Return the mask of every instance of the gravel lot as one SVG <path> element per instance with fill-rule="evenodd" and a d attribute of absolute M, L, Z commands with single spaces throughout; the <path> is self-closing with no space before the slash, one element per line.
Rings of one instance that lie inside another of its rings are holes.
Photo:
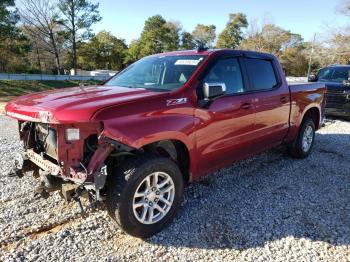
<path fill-rule="evenodd" d="M 148 240 L 142 240 L 131 237 L 118 230 L 111 222 L 105 211 L 95 211 L 86 218 L 80 217 L 78 207 L 74 204 L 65 204 L 57 193 L 47 200 L 34 199 L 33 189 L 37 182 L 33 177 L 12 178 L 6 177 L 13 154 L 21 148 L 17 137 L 16 122 L 0 115 L 0 261 L 25 261 L 29 260 L 50 261 L 118 261 L 122 260 L 143 261 L 165 260 L 196 261 L 287 261 L 350 261 L 350 122 L 335 120 L 329 121 L 326 126 L 318 132 L 313 154 L 306 160 L 294 160 L 288 157 L 283 148 L 273 150 L 229 167 L 189 186 L 186 191 L 184 204 L 175 220 L 167 229 Z"/>

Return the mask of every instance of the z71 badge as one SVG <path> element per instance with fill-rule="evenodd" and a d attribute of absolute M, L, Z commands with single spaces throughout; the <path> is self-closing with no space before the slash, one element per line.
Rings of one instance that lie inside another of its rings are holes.
<path fill-rule="evenodd" d="M 187 98 L 179 98 L 177 99 L 171 99 L 167 100 L 167 106 L 171 106 L 181 104 L 183 104 L 187 102 Z"/>

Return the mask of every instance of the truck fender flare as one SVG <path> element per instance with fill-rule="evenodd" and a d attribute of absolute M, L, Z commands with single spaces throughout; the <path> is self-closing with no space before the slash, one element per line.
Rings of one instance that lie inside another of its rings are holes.
<path fill-rule="evenodd" d="M 319 114 L 319 121 L 323 120 L 322 119 L 322 113 L 319 105 L 315 103 L 311 103 L 313 104 L 310 104 L 304 108 L 302 115 L 300 118 L 299 126 L 300 126 L 306 114 L 310 109 L 315 108 L 318 110 Z M 314 123 L 318 125 L 321 123 Z"/>

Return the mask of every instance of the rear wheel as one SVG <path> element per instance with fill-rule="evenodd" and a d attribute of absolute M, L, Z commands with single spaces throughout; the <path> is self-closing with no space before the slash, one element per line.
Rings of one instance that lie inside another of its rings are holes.
<path fill-rule="evenodd" d="M 178 208 L 181 204 L 183 192 L 183 177 L 177 165 L 171 160 L 161 157 L 149 155 L 141 155 L 127 160 L 118 167 L 116 169 L 108 184 L 106 201 L 108 212 L 112 219 L 126 232 L 134 236 L 144 238 L 149 237 L 162 230 L 165 226 L 169 224 L 174 217 Z"/>
<path fill-rule="evenodd" d="M 296 139 L 293 143 L 293 144 L 289 146 L 289 152 L 291 156 L 298 158 L 306 158 L 310 153 L 312 149 L 314 143 L 315 133 L 315 125 L 312 119 L 308 118 L 306 118 L 303 122 L 299 131 L 299 133 Z"/>

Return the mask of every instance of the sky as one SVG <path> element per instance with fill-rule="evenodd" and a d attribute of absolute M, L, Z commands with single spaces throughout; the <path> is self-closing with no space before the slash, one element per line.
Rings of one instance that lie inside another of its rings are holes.
<path fill-rule="evenodd" d="M 214 24 L 217 28 L 217 34 L 221 32 L 227 22 L 229 13 L 244 12 L 247 16 L 249 21 L 256 19 L 260 21 L 267 20 L 295 33 L 301 34 L 306 41 L 311 41 L 315 33 L 324 33 L 328 27 L 341 27 L 346 25 L 350 25 L 350 18 L 337 13 L 336 8 L 341 0 L 290 0 L 286 1 L 280 0 L 200 0 L 175 0 L 171 1 L 161 0 L 131 0 L 127 1 L 99 0 L 91 0 L 100 3 L 100 13 L 103 18 L 101 22 L 93 26 L 94 33 L 103 30 L 109 31 L 119 38 L 125 39 L 127 43 L 134 39 L 138 38 L 143 28 L 145 20 L 149 17 L 158 14 L 162 15 L 166 20 L 175 21 L 179 21 L 185 30 L 191 32 L 198 23 L 207 24 Z"/>

